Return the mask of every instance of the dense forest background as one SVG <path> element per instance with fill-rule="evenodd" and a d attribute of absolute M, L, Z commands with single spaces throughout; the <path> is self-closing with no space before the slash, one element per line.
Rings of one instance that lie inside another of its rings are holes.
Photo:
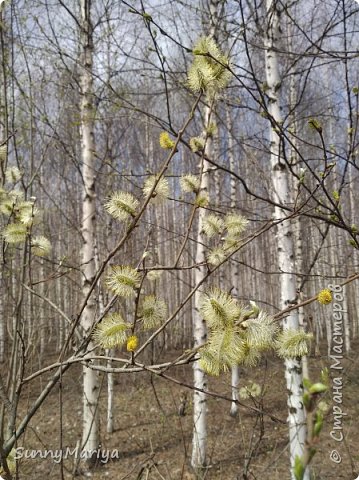
<path fill-rule="evenodd" d="M 358 472 L 358 441 L 355 437 L 358 385 L 356 354 L 359 324 L 359 219 L 358 124 L 359 120 L 358 3 L 345 0 L 192 0 L 135 1 L 93 0 L 11 0 L 0 4 L 0 150 L 1 170 L 0 377 L 1 420 L 0 447 L 4 478 L 82 478 L 145 479 L 216 478 L 220 479 L 295 478 L 290 462 L 285 379 L 283 361 L 271 352 L 220 374 L 193 380 L 192 364 L 198 367 L 198 347 L 208 339 L 204 320 L 199 318 L 199 295 L 211 287 L 218 287 L 244 306 L 252 304 L 281 321 L 284 309 L 298 305 L 300 330 L 313 335 L 309 353 L 298 361 L 313 383 L 320 380 L 320 371 L 327 366 L 333 378 L 333 355 L 340 355 L 341 402 L 334 401 L 330 381 L 321 401 L 327 402 L 323 432 L 318 436 L 311 478 L 354 479 Z M 202 89 L 195 93 L 188 80 L 196 41 L 210 34 L 225 57 L 226 85 L 212 96 Z M 119 451 L 119 457 L 102 466 L 70 458 L 55 462 L 51 459 L 14 459 L 16 448 L 47 450 L 88 444 Z M 114 311 L 128 322 L 128 334 L 137 339 L 133 349 L 127 343 L 97 346 L 92 332 Z M 112 266 L 130 266 L 142 277 L 134 295 L 125 296 L 108 287 Z M 208 402 L 207 459 L 197 462 L 195 452 L 197 397 L 204 394 L 199 401 Z M 222 229 L 204 235 L 206 216 L 227 219 L 231 214 L 248 221 L 232 245 Z M 105 207 L 115 192 L 130 192 L 139 204 L 122 222 Z M 316 301 L 318 292 L 342 284 L 342 323 L 340 333 L 333 323 L 333 306 Z M 144 296 L 163 300 L 159 325 L 154 318 L 153 328 L 142 328 L 140 312 Z M 342 443 L 333 441 L 333 405 L 345 410 Z M 281 238 L 289 238 L 294 252 L 283 269 Z M 283 298 L 283 284 L 295 281 L 296 298 Z M 328 454 L 337 447 L 342 449 L 343 463 L 331 462 Z M 200 182 L 195 188 L 183 188 L 185 175 L 194 175 Z M 276 57 L 278 79 L 271 85 L 271 57 Z M 343 342 L 333 353 L 333 342 L 339 332 Z M 285 181 L 288 189 L 282 194 L 275 187 Z M 86 378 L 90 378 L 90 393 L 86 395 Z M 282 176 L 275 184 L 278 168 Z"/>

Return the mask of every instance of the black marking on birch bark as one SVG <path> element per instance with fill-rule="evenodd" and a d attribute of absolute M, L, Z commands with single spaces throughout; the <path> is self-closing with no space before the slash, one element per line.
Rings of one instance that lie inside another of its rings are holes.
<path fill-rule="evenodd" d="M 302 373 L 302 369 L 301 366 L 298 365 L 298 366 L 295 365 L 287 370 L 290 372 L 293 372 L 299 375 Z"/>
<path fill-rule="evenodd" d="M 287 306 L 291 306 L 296 305 L 298 300 L 298 296 L 297 296 L 293 299 L 289 299 L 285 301 L 285 305 Z"/>
<path fill-rule="evenodd" d="M 286 170 L 286 166 L 285 164 L 281 162 L 278 162 L 274 165 L 273 170 L 276 171 L 284 171 Z"/>

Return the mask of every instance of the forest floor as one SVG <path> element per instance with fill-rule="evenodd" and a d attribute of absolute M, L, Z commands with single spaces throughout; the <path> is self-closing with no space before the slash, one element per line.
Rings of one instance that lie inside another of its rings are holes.
<path fill-rule="evenodd" d="M 81 367 L 75 365 L 64 375 L 62 389 L 55 388 L 32 421 L 28 430 L 17 446 L 28 450 L 27 454 L 35 455 L 36 451 L 52 450 L 55 454 L 60 448 L 60 432 L 62 428 L 62 443 L 64 448 L 70 447 L 69 456 L 63 460 L 63 477 L 61 473 L 61 464 L 50 458 L 23 458 L 18 461 L 18 478 L 22 480 L 87 478 L 117 480 L 192 480 L 196 479 L 190 466 L 192 430 L 192 412 L 191 391 L 176 383 L 146 373 L 118 375 L 115 381 L 115 431 L 111 434 L 106 433 L 106 380 L 103 380 L 100 409 L 101 419 L 101 449 L 117 457 L 88 471 L 73 475 L 75 456 L 72 451 L 80 439 L 82 415 L 81 377 Z M 237 419 L 229 416 L 230 404 L 226 399 L 208 397 L 208 441 L 209 465 L 202 475 L 202 479 L 246 480 L 289 480 L 288 463 L 288 443 L 286 395 L 283 365 L 280 360 L 270 355 L 255 369 L 241 369 L 241 387 L 253 381 L 265 387 L 262 399 L 244 399 Z M 313 480 L 354 480 L 359 472 L 359 373 L 357 352 L 359 344 L 353 346 L 352 353 L 342 361 L 343 371 L 330 370 L 332 377 L 343 376 L 342 401 L 341 407 L 344 414 L 341 424 L 345 439 L 341 442 L 334 441 L 330 434 L 334 426 L 332 392 L 328 393 L 326 399 L 330 407 L 313 462 Z M 216 378 L 209 378 L 209 390 L 230 398 L 230 373 Z M 323 346 L 322 355 L 312 356 L 309 360 L 311 379 L 318 381 L 321 368 L 330 365 Z M 191 384 L 192 368 L 188 365 L 173 369 L 167 373 L 181 382 Z M 26 391 L 27 397 L 21 406 L 19 418 L 37 394 L 35 385 Z M 185 416 L 178 416 L 180 397 L 188 391 L 188 403 Z M 334 449 L 343 458 L 340 463 L 333 462 L 329 456 Z M 259 414 L 247 407 L 256 407 L 265 413 Z"/>

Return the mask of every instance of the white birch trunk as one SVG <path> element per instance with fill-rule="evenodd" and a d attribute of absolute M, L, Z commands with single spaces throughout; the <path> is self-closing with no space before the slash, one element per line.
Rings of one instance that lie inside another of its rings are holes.
<path fill-rule="evenodd" d="M 240 370 L 238 365 L 232 367 L 231 372 L 231 384 L 232 398 L 233 402 L 231 403 L 230 414 L 233 417 L 237 417 L 239 408 L 236 402 L 239 398 L 239 392 L 238 388 L 240 379 Z M 231 171 L 235 171 L 235 164 L 233 150 L 232 121 L 229 107 L 226 110 L 226 120 L 228 135 L 228 147 L 229 167 Z M 237 265 L 230 264 L 230 278 L 231 286 L 235 295 L 238 295 L 239 291 L 239 285 L 235 284 L 240 280 L 238 276 L 236 277 Z M 236 178 L 232 175 L 230 179 L 230 206 L 233 212 L 236 205 Z"/>
<path fill-rule="evenodd" d="M 113 433 L 114 429 L 114 377 L 112 372 L 107 373 L 107 426 L 106 428 L 108 433 Z M 114 349 L 106 350 L 106 354 L 110 357 L 114 357 Z M 113 366 L 111 360 L 107 360 L 107 367 L 111 368 Z"/>
<path fill-rule="evenodd" d="M 205 393 L 201 391 L 194 391 L 193 407 L 194 417 L 194 425 L 192 447 L 192 458 L 191 465 L 196 469 L 206 466 L 207 460 L 207 398 Z M 193 327 L 194 343 L 194 349 L 205 343 L 207 336 L 207 327 L 199 312 L 201 293 L 200 289 L 195 292 L 194 301 Z M 195 260 L 197 265 L 205 262 L 205 248 L 206 238 L 202 231 L 203 221 L 205 214 L 205 209 L 200 207 L 198 217 L 198 228 L 196 253 Z M 194 377 L 194 387 L 205 391 L 207 387 L 207 377 L 204 371 L 200 368 L 198 360 L 193 363 Z M 200 190 L 208 193 L 209 187 L 209 175 L 208 173 L 210 166 L 204 159 Z M 195 274 L 195 285 L 201 282 L 206 274 L 206 269 L 204 265 L 196 269 Z M 211 157 L 211 141 L 208 137 L 205 150 L 206 156 Z M 211 112 L 210 108 L 206 108 L 205 115 L 205 124 L 207 127 Z"/>
<path fill-rule="evenodd" d="M 295 260 L 295 264 L 297 273 L 298 301 L 303 302 L 303 292 L 299 290 L 304 277 L 303 247 L 302 240 L 302 224 L 301 217 L 297 216 L 294 221 Z M 297 148 L 297 121 L 295 108 L 297 101 L 296 87 L 294 74 L 293 76 L 292 74 L 290 82 L 290 103 L 292 114 L 291 125 L 294 135 L 292 138 L 291 159 L 292 164 L 294 164 L 293 169 L 298 177 L 300 174 L 300 164 L 296 148 Z M 293 201 L 297 201 L 300 191 L 297 177 L 292 176 L 292 181 Z M 305 319 L 304 307 L 299 307 L 298 312 L 298 319 L 300 328 L 307 330 Z M 308 358 L 305 354 L 302 358 L 303 377 L 309 379 L 309 373 Z M 288 30 L 290 41 L 292 41 L 292 23 L 290 23 Z"/>
<path fill-rule="evenodd" d="M 107 372 L 107 418 L 106 429 L 108 433 L 113 433 L 114 429 L 114 374 L 111 372 Z M 104 304 L 105 304 L 103 292 L 100 285 L 98 285 L 98 297 L 99 313 L 101 317 L 104 312 Z M 97 243 L 95 245 L 95 262 L 96 272 L 99 268 L 100 264 Z M 114 349 L 105 349 L 105 355 L 110 358 L 114 356 Z M 112 360 L 110 359 L 106 362 L 108 368 L 112 368 Z"/>
<path fill-rule="evenodd" d="M 266 79 L 268 87 L 267 94 L 269 98 L 268 106 L 269 112 L 275 124 L 271 124 L 270 133 L 270 152 L 274 198 L 277 203 L 286 204 L 290 200 L 289 183 L 289 175 L 287 167 L 282 157 L 282 147 L 281 140 L 276 130 L 276 125 L 281 125 L 282 121 L 279 99 L 281 81 L 276 50 L 276 43 L 279 32 L 279 17 L 275 0 L 266 0 L 267 15 L 268 19 L 267 32 L 265 40 L 265 53 Z M 306 420 L 302 400 L 303 391 L 302 380 L 303 380 L 301 358 L 291 360 L 287 359 L 285 363 L 285 373 L 288 395 L 288 416 L 290 448 L 291 478 L 295 480 L 293 469 L 295 458 L 303 456 L 306 437 Z M 280 277 L 280 308 L 285 308 L 296 299 L 296 281 L 294 273 L 294 253 L 293 236 L 289 220 L 278 223 L 277 240 L 277 254 L 279 270 L 282 273 Z M 298 311 L 294 311 L 283 320 L 283 329 L 299 329 Z M 285 219 L 286 212 L 279 207 L 275 207 L 275 220 Z M 309 480 L 309 471 L 307 467 L 304 479 Z"/>
<path fill-rule="evenodd" d="M 240 379 L 240 370 L 238 365 L 232 367 L 231 372 L 231 380 L 232 398 L 233 402 L 231 404 L 230 415 L 235 418 L 238 414 L 239 408 L 237 402 L 239 398 L 239 388 L 238 390 Z"/>
<path fill-rule="evenodd" d="M 87 295 L 95 276 L 95 175 L 94 164 L 95 160 L 94 151 L 94 118 L 93 95 L 93 79 L 92 75 L 93 61 L 93 50 L 92 27 L 90 18 L 91 0 L 81 0 L 81 20 L 82 24 L 81 41 L 82 54 L 81 65 L 81 120 L 82 154 L 83 197 L 82 206 L 82 235 L 83 239 L 82 254 L 82 276 L 83 280 L 82 291 L 83 299 Z M 84 367 L 83 372 L 83 425 L 82 448 L 87 452 L 96 450 L 99 446 L 99 426 L 98 405 L 99 383 L 98 374 L 94 370 Z M 93 294 L 88 301 L 82 315 L 81 324 L 86 337 L 93 325 L 95 314 L 95 300 Z M 88 346 L 89 351 L 93 346 L 91 341 Z"/>
<path fill-rule="evenodd" d="M 194 377 L 194 387 L 203 391 L 194 391 L 193 407 L 194 423 L 192 445 L 192 455 L 191 464 L 194 469 L 199 469 L 205 467 L 207 463 L 207 398 L 205 391 L 207 388 L 207 377 L 204 371 L 200 368 L 198 360 L 193 363 Z M 194 295 L 193 327 L 194 347 L 196 348 L 204 343 L 207 338 L 207 327 L 199 312 L 201 293 L 200 288 Z M 197 242 L 195 260 L 197 265 L 205 262 L 205 247 L 206 239 L 202 231 L 203 221 L 205 214 L 205 210 L 199 207 Z M 214 38 L 218 21 L 218 16 L 221 0 L 210 0 L 209 5 L 210 22 L 209 33 Z M 209 193 L 209 176 L 210 164 L 203 159 L 200 191 Z M 195 275 L 195 285 L 201 282 L 206 274 L 206 268 L 203 266 L 196 268 Z M 212 143 L 211 138 L 207 138 L 205 149 L 205 155 L 211 158 L 212 154 Z M 211 107 L 205 107 L 205 129 L 209 125 L 212 111 Z"/>

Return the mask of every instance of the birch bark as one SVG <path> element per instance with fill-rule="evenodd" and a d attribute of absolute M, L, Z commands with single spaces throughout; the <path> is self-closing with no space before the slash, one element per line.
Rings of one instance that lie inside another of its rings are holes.
<path fill-rule="evenodd" d="M 297 275 L 297 292 L 299 302 L 303 301 L 303 294 L 302 290 L 306 281 L 304 271 L 304 263 L 302 237 L 302 219 L 298 215 L 294 221 L 295 264 Z M 291 126 L 293 130 L 292 146 L 290 150 L 290 156 L 294 171 L 299 178 L 300 175 L 300 160 L 297 152 L 298 144 L 297 146 L 298 125 L 295 107 L 297 103 L 297 95 L 294 75 L 292 75 L 290 82 L 290 108 L 292 112 L 290 116 Z M 292 197 L 293 202 L 297 202 L 300 195 L 300 186 L 296 177 L 292 177 L 292 183 L 291 188 L 293 192 Z M 305 319 L 304 307 L 299 307 L 298 312 L 298 319 L 300 328 L 307 330 L 307 327 Z M 302 359 L 303 377 L 309 379 L 308 357 L 303 355 Z M 288 29 L 288 34 L 291 43 L 292 35 L 291 22 Z"/>
<path fill-rule="evenodd" d="M 233 402 L 231 403 L 230 414 L 233 417 L 237 417 L 239 408 L 236 402 L 239 398 L 239 392 L 238 388 L 240 379 L 240 370 L 238 365 L 232 367 L 231 372 L 231 385 Z M 228 135 L 228 148 L 229 166 L 231 171 L 236 171 L 233 150 L 232 121 L 229 107 L 226 110 L 226 119 Z M 239 286 L 236 284 L 239 278 L 236 265 L 230 263 L 230 276 L 231 288 L 233 288 L 234 294 L 239 294 Z M 233 213 L 236 206 L 236 180 L 234 176 L 231 176 L 230 181 L 230 204 L 231 210 Z"/>
<path fill-rule="evenodd" d="M 281 81 L 277 51 L 277 43 L 279 32 L 279 14 L 276 0 L 266 0 L 267 20 L 267 27 L 265 39 L 265 60 L 268 102 L 268 110 L 271 118 L 270 135 L 270 155 L 273 191 L 273 198 L 276 203 L 285 205 L 290 201 L 289 182 L 289 174 L 287 166 L 282 155 L 284 146 L 277 128 L 282 124 L 282 118 L 280 106 L 280 99 Z M 291 478 L 295 480 L 293 468 L 296 456 L 303 457 L 306 435 L 306 419 L 302 401 L 303 389 L 302 381 L 303 379 L 301 358 L 285 360 L 285 373 L 288 395 L 288 416 L 290 448 Z M 285 220 L 286 214 L 284 210 L 276 206 L 274 214 L 276 220 L 284 220 L 278 223 L 277 238 L 277 257 L 280 274 L 280 308 L 283 309 L 296 300 L 296 281 L 294 273 L 294 245 L 292 229 L 290 222 Z M 283 329 L 299 329 L 298 311 L 294 311 L 283 320 Z M 304 480 L 309 480 L 309 472 L 308 467 L 304 476 Z"/>
<path fill-rule="evenodd" d="M 207 398 L 204 392 L 207 387 L 207 377 L 204 371 L 200 367 L 199 362 L 195 361 L 193 366 L 194 374 L 194 387 L 203 391 L 194 391 L 193 409 L 194 415 L 194 424 L 192 450 L 192 464 L 193 468 L 198 468 L 206 466 L 207 460 Z M 203 223 L 205 212 L 205 208 L 199 208 L 198 221 L 197 247 L 195 259 L 197 265 L 203 265 L 196 269 L 194 277 L 196 285 L 201 283 L 206 274 L 205 259 L 205 249 L 206 239 L 203 233 Z M 205 343 L 207 336 L 207 329 L 206 324 L 199 312 L 201 293 L 199 289 L 195 292 L 194 301 L 193 327 L 194 343 L 194 349 Z M 201 194 L 209 193 L 209 173 L 210 165 L 204 158 L 203 160 L 200 190 Z M 205 148 L 205 156 L 211 157 L 212 142 L 208 137 Z M 206 106 L 205 117 L 205 125 L 209 124 L 211 113 L 211 109 Z"/>
<path fill-rule="evenodd" d="M 83 194 L 82 209 L 82 236 L 83 240 L 82 253 L 82 296 L 86 297 L 95 276 L 95 164 L 93 85 L 92 71 L 93 67 L 93 32 L 91 22 L 91 0 L 81 0 L 81 52 L 82 56 L 81 63 L 81 118 Z M 83 367 L 83 426 L 82 447 L 85 452 L 95 451 L 99 446 L 99 427 L 98 404 L 99 384 L 98 373 L 91 369 Z M 95 299 L 91 295 L 82 314 L 81 324 L 85 337 L 91 331 L 95 316 Z M 93 348 L 92 341 L 88 346 L 89 351 Z"/>
<path fill-rule="evenodd" d="M 194 469 L 198 469 L 207 465 L 207 398 L 205 392 L 207 388 L 207 377 L 204 371 L 200 367 L 199 362 L 195 361 L 193 365 L 194 375 L 194 387 L 199 390 L 194 391 L 193 407 L 194 423 L 192 445 L 192 455 L 191 464 Z M 205 212 L 205 208 L 199 208 L 197 242 L 195 260 L 197 265 L 202 265 L 196 269 L 194 277 L 195 284 L 199 284 L 205 276 L 206 272 L 205 261 L 205 247 L 206 241 L 203 231 L 203 223 Z M 199 312 L 201 293 L 200 288 L 195 292 L 194 301 L 193 324 L 194 349 L 205 343 L 207 336 L 207 327 Z M 222 0 L 209 0 L 209 10 L 210 18 L 209 35 L 215 38 L 216 27 L 218 23 L 219 9 Z M 202 157 L 200 190 L 201 194 L 209 194 L 209 176 L 210 164 Z M 204 156 L 211 158 L 212 154 L 212 142 L 210 137 L 205 133 L 206 140 Z M 205 119 L 204 123 L 206 130 L 210 122 L 212 111 L 212 106 L 206 106 L 204 115 Z"/>

